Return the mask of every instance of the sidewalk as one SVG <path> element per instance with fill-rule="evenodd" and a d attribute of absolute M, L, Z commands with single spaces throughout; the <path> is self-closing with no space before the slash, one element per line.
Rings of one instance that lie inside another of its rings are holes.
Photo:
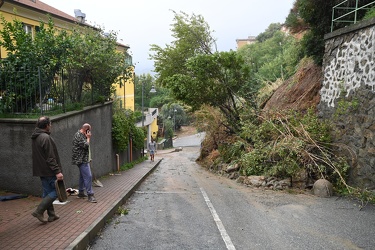
<path fill-rule="evenodd" d="M 154 162 L 148 160 L 136 165 L 131 169 L 123 172 L 119 175 L 115 175 L 109 176 L 100 180 L 104 187 L 94 187 L 95 196 L 99 203 L 90 203 L 85 199 L 78 199 L 77 196 L 69 196 L 67 204 L 58 204 L 54 205 L 56 213 L 60 216 L 59 220 L 44 225 L 30 215 L 39 203 L 41 199 L 36 197 L 32 197 L 14 200 L 0 202 L 0 244 L 1 250 L 14 249 L 86 249 L 90 241 L 94 239 L 99 231 L 118 209 L 131 195 L 141 183 L 159 164 L 161 159 Z"/>

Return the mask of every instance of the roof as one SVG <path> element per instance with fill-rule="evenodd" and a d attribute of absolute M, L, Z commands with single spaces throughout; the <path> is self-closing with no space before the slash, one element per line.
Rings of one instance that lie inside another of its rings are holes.
<path fill-rule="evenodd" d="M 77 22 L 78 20 L 74 17 L 51 6 L 46 4 L 41 1 L 37 0 L 5 0 L 5 2 L 7 2 L 15 4 L 24 7 L 29 8 L 42 13 L 49 14 L 53 16 L 62 18 L 72 22 Z"/>
<path fill-rule="evenodd" d="M 45 14 L 49 14 L 52 16 L 69 21 L 70 22 L 77 23 L 94 28 L 90 25 L 85 23 L 80 23 L 77 18 L 74 17 L 49 5 L 46 4 L 41 1 L 37 0 L 6 0 L 3 2 L 8 2 L 8 3 L 17 5 L 34 10 L 35 11 Z M 118 46 L 126 48 L 130 48 L 129 45 L 122 44 L 118 42 L 117 43 Z"/>

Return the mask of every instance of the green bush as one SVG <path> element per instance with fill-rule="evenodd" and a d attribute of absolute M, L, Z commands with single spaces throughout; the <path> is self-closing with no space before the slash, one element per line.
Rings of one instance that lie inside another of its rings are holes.
<path fill-rule="evenodd" d="M 142 157 L 140 158 L 135 161 L 128 163 L 125 164 L 120 167 L 120 171 L 125 171 L 132 168 L 136 165 L 148 159 L 147 158 L 146 156 L 144 157 Z"/>
<path fill-rule="evenodd" d="M 143 146 L 145 135 L 145 131 L 141 128 L 137 128 L 135 124 L 135 118 L 134 114 L 131 110 L 127 110 L 116 107 L 119 105 L 114 104 L 115 110 L 113 117 L 112 126 L 112 137 L 114 146 L 117 152 L 121 152 L 125 151 L 129 147 L 130 136 L 132 137 L 133 147 L 140 150 Z"/>
<path fill-rule="evenodd" d="M 375 7 L 373 7 L 368 10 L 366 12 L 365 17 L 364 15 L 363 20 L 367 20 L 375 17 Z"/>
<path fill-rule="evenodd" d="M 342 158 L 335 155 L 331 137 L 332 128 L 330 123 L 319 119 L 311 109 L 305 114 L 291 112 L 284 114 L 280 113 L 260 118 L 253 122 L 247 121 L 243 127 L 242 138 L 248 142 L 248 145 L 243 148 L 250 148 L 237 159 L 243 174 L 250 175 L 261 175 L 272 176 L 282 178 L 292 177 L 304 169 L 313 179 L 322 178 L 326 178 L 338 187 L 346 186 L 345 182 L 349 168 L 347 162 Z M 233 144 L 233 150 L 238 149 L 237 145 Z M 227 158 L 228 153 L 223 153 L 224 157 Z M 225 152 L 232 151 L 227 149 Z"/>
<path fill-rule="evenodd" d="M 112 127 L 112 136 L 113 142 L 115 149 L 119 152 L 125 151 L 127 148 L 129 143 L 129 139 L 130 127 L 126 125 L 128 124 L 127 120 L 127 116 L 124 111 L 119 110 L 121 111 L 116 111 L 113 116 Z"/>
<path fill-rule="evenodd" d="M 233 143 L 222 144 L 219 148 L 220 154 L 223 161 L 227 163 L 235 161 L 239 158 L 240 158 L 243 153 L 245 152 L 245 148 L 246 144 L 244 141 L 240 140 L 237 141 Z"/>

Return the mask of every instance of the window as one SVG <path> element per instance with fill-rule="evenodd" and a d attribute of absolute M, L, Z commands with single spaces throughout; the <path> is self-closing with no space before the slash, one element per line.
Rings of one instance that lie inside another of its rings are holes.
<path fill-rule="evenodd" d="M 132 56 L 127 53 L 126 52 L 125 59 L 125 65 L 128 66 L 132 66 Z"/>
<path fill-rule="evenodd" d="M 24 31 L 28 34 L 32 34 L 32 29 L 31 25 L 28 25 L 24 24 L 23 29 L 24 27 Z"/>
<path fill-rule="evenodd" d="M 32 37 L 33 35 L 33 31 L 32 26 L 24 23 L 23 26 L 23 28 L 26 33 L 31 35 Z"/>

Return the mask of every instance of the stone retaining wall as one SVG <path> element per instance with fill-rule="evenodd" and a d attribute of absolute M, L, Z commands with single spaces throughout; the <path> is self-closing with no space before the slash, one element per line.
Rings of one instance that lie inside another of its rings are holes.
<path fill-rule="evenodd" d="M 341 29 L 326 35 L 325 53 L 323 63 L 323 70 L 324 78 L 321 91 L 321 100 L 318 108 L 322 117 L 328 119 L 333 120 L 337 126 L 337 132 L 336 142 L 342 145 L 342 154 L 352 154 L 350 180 L 350 184 L 364 188 L 375 189 L 375 52 L 375 20 L 373 19 L 345 28 Z"/>

